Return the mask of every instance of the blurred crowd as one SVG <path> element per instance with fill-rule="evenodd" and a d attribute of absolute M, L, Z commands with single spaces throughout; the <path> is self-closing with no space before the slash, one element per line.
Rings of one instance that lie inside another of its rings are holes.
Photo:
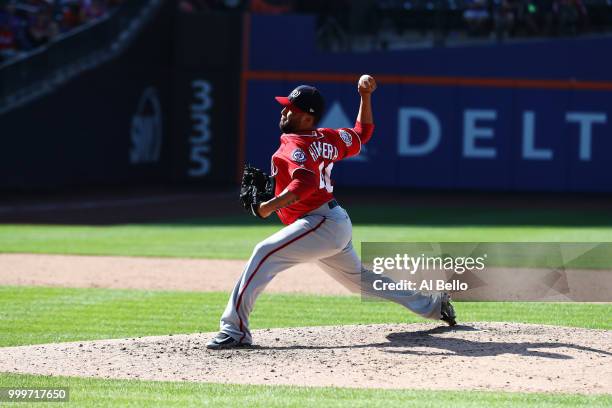
<path fill-rule="evenodd" d="M 87 22 L 101 17 L 111 8 L 125 0 L 0 0 L 0 63 L 21 53 L 44 45 L 60 34 L 68 32 Z"/>
<path fill-rule="evenodd" d="M 272 14 L 281 14 L 295 11 L 296 0 L 179 0 L 178 5 L 180 10 L 184 12 L 210 11 L 213 10 L 226 10 L 249 11 L 257 13 Z"/>
<path fill-rule="evenodd" d="M 606 30 L 611 29 L 612 0 L 606 0 L 608 5 L 602 17 L 601 9 L 589 9 L 584 2 L 594 0 L 177 0 L 178 8 L 183 12 L 194 12 L 224 10 L 245 11 L 261 14 L 308 13 L 318 14 L 320 38 L 348 44 L 356 36 L 368 36 L 382 48 L 386 48 L 384 37 L 385 33 L 402 37 L 406 32 L 431 33 L 444 40 L 451 33 L 472 37 L 494 37 L 501 39 L 512 37 L 535 36 L 575 35 L 593 30 L 595 26 L 601 29 L 602 21 Z M 47 43 L 55 37 L 87 22 L 100 17 L 125 0 L 0 0 L 0 63 L 4 60 Z"/>
<path fill-rule="evenodd" d="M 612 0 L 421 0 L 220 0 L 179 0 L 179 9 L 185 12 L 216 10 L 227 10 L 248 11 L 261 14 L 310 13 L 318 15 L 320 28 L 338 38 L 359 34 L 378 36 L 386 29 L 401 34 L 407 31 L 425 32 L 442 31 L 441 35 L 446 36 L 452 32 L 469 37 L 495 37 L 499 39 L 511 37 L 573 35 L 600 29 L 612 30 Z M 596 27 L 590 24 L 589 9 L 583 1 L 590 1 L 600 6 L 590 13 L 598 20 Z M 599 14 L 603 3 L 605 17 Z"/>
<path fill-rule="evenodd" d="M 482 0 L 470 0 L 463 14 L 468 34 L 472 36 L 487 36 L 494 32 L 498 38 L 522 36 L 539 36 L 574 35 L 589 31 L 589 16 L 587 8 L 582 0 L 498 0 L 494 1 Z"/>

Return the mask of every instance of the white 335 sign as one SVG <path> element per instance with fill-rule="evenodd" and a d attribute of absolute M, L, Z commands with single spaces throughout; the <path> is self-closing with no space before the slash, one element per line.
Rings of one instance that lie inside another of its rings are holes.
<path fill-rule="evenodd" d="M 211 121 L 211 117 L 210 113 L 213 105 L 212 91 L 212 87 L 209 81 L 203 80 L 194 80 L 192 83 L 193 95 L 195 102 L 190 105 L 192 124 L 192 132 L 190 138 L 190 161 L 192 165 L 188 170 L 188 176 L 193 177 L 201 177 L 207 175 L 210 171 L 211 167 L 211 163 L 209 154 L 211 150 L 211 142 L 212 134 L 210 125 Z"/>

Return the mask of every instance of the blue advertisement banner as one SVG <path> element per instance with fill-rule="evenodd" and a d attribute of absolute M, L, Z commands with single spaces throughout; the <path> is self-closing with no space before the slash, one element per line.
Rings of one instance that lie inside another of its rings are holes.
<path fill-rule="evenodd" d="M 367 72 L 379 78 L 379 87 L 373 97 L 376 131 L 360 156 L 335 166 L 332 177 L 337 185 L 499 190 L 512 191 L 612 191 L 611 162 L 607 157 L 612 148 L 612 56 L 597 56 L 602 46 L 612 47 L 612 38 L 537 41 L 532 44 L 454 49 L 435 49 L 386 53 L 330 54 L 316 49 L 303 39 L 315 25 L 307 17 L 286 17 L 293 23 L 271 49 L 269 28 L 262 23 L 263 18 L 253 18 L 246 91 L 246 160 L 252 164 L 268 169 L 270 157 L 278 145 L 280 109 L 273 96 L 286 95 L 297 85 L 308 83 L 318 87 L 326 99 L 326 112 L 318 126 L 335 128 L 353 126 L 359 103 L 356 85 L 359 73 Z M 299 33 L 302 37 L 298 54 L 294 58 L 281 58 L 273 51 Z M 597 67 L 586 67 L 569 56 L 573 49 L 581 58 L 601 61 Z M 447 64 L 452 58 L 457 64 Z"/>
<path fill-rule="evenodd" d="M 553 191 L 612 191 L 611 165 L 607 156 L 612 149 L 611 94 L 592 92 L 591 99 L 571 91 L 541 91 L 502 89 L 460 88 L 400 85 L 396 86 L 381 86 L 373 98 L 376 122 L 375 134 L 360 156 L 335 167 L 334 179 L 338 184 L 360 185 Z M 248 85 L 249 99 L 247 145 L 247 158 L 250 163 L 268 168 L 270 157 L 278 145 L 280 108 L 274 99 L 275 95 L 284 95 L 300 83 L 255 81 Z M 335 128 L 353 126 L 358 108 L 358 97 L 352 84 L 325 83 L 318 84 L 329 105 L 319 126 Z"/>

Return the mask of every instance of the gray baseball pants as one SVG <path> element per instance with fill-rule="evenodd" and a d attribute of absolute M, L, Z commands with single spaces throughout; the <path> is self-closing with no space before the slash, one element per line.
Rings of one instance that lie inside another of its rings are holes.
<path fill-rule="evenodd" d="M 255 245 L 253 252 L 232 292 L 220 322 L 220 331 L 243 343 L 253 343 L 249 327 L 249 316 L 259 295 L 276 274 L 299 263 L 315 262 L 326 272 L 353 292 L 361 291 L 362 269 L 364 274 L 364 279 L 381 279 L 378 275 L 363 269 L 361 262 L 352 245 L 352 224 L 346 211 L 340 205 L 330 209 L 327 203 Z M 400 304 L 422 317 L 440 320 L 441 298 L 439 294 L 427 294 L 416 291 L 373 291 L 371 294 Z"/>

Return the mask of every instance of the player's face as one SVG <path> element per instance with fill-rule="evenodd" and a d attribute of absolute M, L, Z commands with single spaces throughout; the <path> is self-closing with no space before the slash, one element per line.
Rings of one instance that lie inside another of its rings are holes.
<path fill-rule="evenodd" d="M 296 131 L 296 127 L 298 120 L 299 113 L 293 111 L 288 107 L 284 107 L 281 112 L 280 120 L 279 125 L 280 130 L 284 133 L 292 133 Z"/>
<path fill-rule="evenodd" d="M 284 133 L 293 133 L 308 129 L 310 129 L 312 125 L 312 121 L 309 117 L 311 116 L 304 113 L 292 111 L 289 107 L 284 107 L 281 112 L 281 118 L 280 116 L 279 126 L 280 130 Z"/>

